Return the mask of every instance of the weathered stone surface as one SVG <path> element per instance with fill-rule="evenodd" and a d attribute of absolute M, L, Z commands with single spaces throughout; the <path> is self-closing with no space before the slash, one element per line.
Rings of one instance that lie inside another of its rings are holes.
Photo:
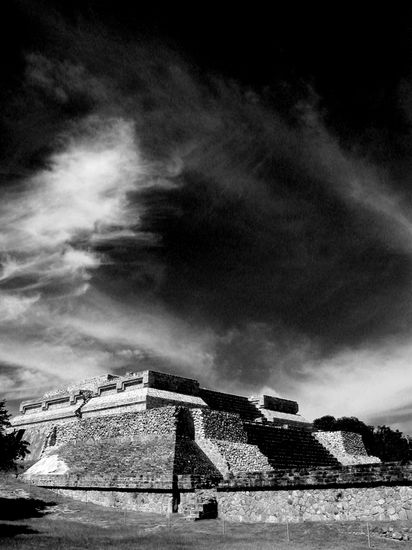
<path fill-rule="evenodd" d="M 76 441 L 78 443 L 82 441 L 107 439 L 121 437 L 156 436 L 165 436 L 174 434 L 176 430 L 177 420 L 177 408 L 168 406 L 135 413 L 114 414 L 109 416 L 90 418 L 82 418 L 72 422 L 64 424 L 56 424 L 56 438 L 55 445 L 60 445 L 72 441 Z"/>
<path fill-rule="evenodd" d="M 224 475 L 230 472 L 235 473 L 243 471 L 269 471 L 271 467 L 267 459 L 260 451 L 256 445 L 247 444 L 247 434 L 243 427 L 240 415 L 205 409 L 191 409 L 190 414 L 193 419 L 195 441 L 198 445 L 214 464 L 219 471 Z"/>
<path fill-rule="evenodd" d="M 253 490 L 247 491 L 217 492 L 217 499 L 219 510 L 219 516 L 234 521 L 249 521 L 254 517 L 259 517 L 261 521 L 279 522 L 320 521 L 343 520 L 371 520 L 375 519 L 372 511 L 377 503 L 376 497 L 382 497 L 385 503 L 382 509 L 381 520 L 398 519 L 399 507 L 395 509 L 387 505 L 387 487 L 380 487 L 379 489 L 371 488 L 317 489 L 313 489 L 282 491 Z M 412 500 L 412 488 L 407 486 L 407 499 Z"/>
<path fill-rule="evenodd" d="M 265 395 L 260 395 L 258 396 L 253 396 L 249 397 L 249 401 L 253 403 L 260 409 L 264 409 L 286 413 L 297 414 L 299 409 L 298 404 L 296 401 L 289 400 L 273 396 Z"/>
<path fill-rule="evenodd" d="M 201 438 L 214 439 L 247 443 L 247 435 L 244 430 L 242 421 L 239 415 L 222 411 L 218 411 L 207 409 L 192 409 L 191 414 L 193 421 L 196 439 Z"/>
<path fill-rule="evenodd" d="M 377 457 L 368 455 L 364 446 L 361 435 L 353 433 L 340 431 L 318 431 L 313 434 L 320 443 L 343 465 L 379 463 L 380 459 Z"/>
<path fill-rule="evenodd" d="M 404 498 L 404 492 L 412 483 L 412 465 L 402 465 L 398 463 L 381 463 L 366 465 L 356 465 L 344 467 L 322 467 L 274 470 L 267 472 L 249 472 L 227 477 L 221 482 L 220 486 L 228 490 L 233 488 L 239 490 L 258 486 L 266 488 L 289 488 L 311 487 L 315 486 L 320 488 L 336 486 L 343 487 L 372 486 L 376 485 L 376 492 L 380 486 L 386 486 L 385 496 L 379 495 L 377 502 L 381 499 L 385 502 L 394 502 L 396 496 L 402 501 L 407 501 L 406 505 L 410 504 L 411 500 Z M 396 485 L 396 489 L 392 487 L 387 485 Z"/>
<path fill-rule="evenodd" d="M 60 488 L 54 489 L 57 493 L 86 502 L 92 502 L 99 505 L 144 512 L 151 512 L 167 514 L 172 512 L 173 500 L 170 492 L 151 492 L 147 491 L 143 492 L 125 492 L 113 490 L 95 490 L 91 489 L 83 490 L 76 490 Z"/>
<path fill-rule="evenodd" d="M 93 395 L 77 416 L 73 412 L 81 395 L 76 387 L 68 394 L 56 392 L 43 401 L 26 404 L 18 421 L 27 428 L 24 437 L 32 442 L 32 458 L 40 459 L 24 476 L 39 485 L 55 488 L 73 496 L 107 505 L 150 511 L 180 511 L 191 516 L 206 517 L 217 513 L 234 521 L 319 521 L 335 519 L 410 519 L 412 515 L 412 465 L 371 463 L 356 437 L 336 434 L 322 445 L 313 436 L 307 426 L 285 427 L 265 419 L 258 408 L 244 397 L 199 388 L 196 381 L 146 371 L 119 377 L 114 376 L 80 383 Z M 293 414 L 273 411 L 277 414 L 293 416 Z M 326 448 L 328 444 L 339 461 Z M 353 465 L 353 461 L 369 463 Z M 340 465 L 347 460 L 348 466 Z"/>

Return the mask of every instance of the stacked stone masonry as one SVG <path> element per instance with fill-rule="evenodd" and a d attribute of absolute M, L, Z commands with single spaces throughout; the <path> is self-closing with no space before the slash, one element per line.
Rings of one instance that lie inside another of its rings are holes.
<path fill-rule="evenodd" d="M 208 406 L 213 410 L 229 412 L 237 414 L 243 419 L 250 420 L 252 421 L 258 418 L 263 418 L 262 414 L 256 406 L 249 401 L 247 397 L 228 394 L 200 388 L 199 395 Z"/>
<path fill-rule="evenodd" d="M 102 417 L 88 418 L 82 418 L 72 422 L 61 425 L 56 423 L 57 434 L 56 441 L 57 444 L 63 444 L 72 441 L 96 440 L 113 438 L 130 437 L 137 438 L 141 436 L 160 436 L 171 435 L 175 433 L 177 421 L 176 415 L 178 411 L 176 407 L 167 406 L 134 413 L 125 413 L 121 415 L 115 414 Z"/>
<path fill-rule="evenodd" d="M 297 402 L 289 400 L 283 399 L 277 397 L 265 395 L 259 396 L 253 396 L 249 398 L 249 401 L 256 405 L 260 409 L 265 409 L 272 410 L 285 413 L 293 414 L 297 414 L 299 409 Z"/>
<path fill-rule="evenodd" d="M 190 412 L 193 419 L 195 434 L 195 439 L 201 438 L 214 439 L 247 443 L 247 435 L 244 429 L 240 416 L 236 414 L 226 412 L 207 409 L 194 409 Z"/>
<path fill-rule="evenodd" d="M 244 423 L 245 429 L 248 435 L 248 442 L 252 444 L 257 445 L 261 452 L 267 457 L 272 468 L 312 467 L 317 465 L 322 466 L 336 466 L 340 462 L 306 430 L 286 429 L 279 427 L 265 424 L 259 425 L 255 423 Z"/>
<path fill-rule="evenodd" d="M 219 516 L 231 521 L 294 522 L 305 521 L 358 520 L 383 520 L 412 519 L 412 466 L 402 466 L 398 464 L 378 464 L 372 465 L 277 472 L 232 476 L 222 481 L 200 476 L 164 476 L 156 477 L 142 476 L 129 478 L 118 476 L 76 476 L 72 475 L 38 476 L 35 481 L 39 485 L 53 488 L 69 496 L 109 506 L 117 506 L 128 509 L 164 513 L 176 510 L 186 515 L 201 514 L 205 507 L 214 502 Z"/>
<path fill-rule="evenodd" d="M 192 409 L 191 414 L 193 421 L 196 442 L 224 476 L 230 472 L 235 473 L 241 471 L 265 471 L 271 468 L 267 459 L 259 450 L 257 446 L 247 443 L 247 435 L 244 429 L 240 415 L 204 409 Z"/>
<path fill-rule="evenodd" d="M 371 464 L 375 457 L 368 457 L 359 438 L 353 435 L 312 434 L 309 423 L 299 416 L 297 402 L 268 396 L 253 399 L 200 388 L 198 381 L 151 371 L 142 371 L 121 377 L 110 375 L 82 382 L 67 389 L 49 393 L 40 400 L 22 404 L 22 414 L 14 420 L 14 427 L 25 430 L 24 438 L 30 441 L 34 464 L 24 476 L 37 484 L 56 488 L 78 498 L 84 498 L 108 505 L 163 512 L 173 510 L 205 517 L 214 513 L 235 520 L 291 521 L 339 518 L 347 517 L 350 503 L 353 514 L 359 518 L 362 510 L 369 518 L 401 516 L 410 497 L 411 471 L 406 467 Z M 404 487 L 402 499 L 393 499 L 389 486 Z M 357 462 L 365 465 L 342 468 L 341 464 L 353 464 Z M 365 499 L 379 503 L 372 507 Z M 87 402 L 84 395 L 92 395 Z M 76 412 L 81 404 L 81 415 Z"/>
<path fill-rule="evenodd" d="M 319 431 L 314 433 L 314 437 L 343 465 L 379 463 L 380 459 L 377 457 L 368 455 L 365 449 L 361 436 L 358 434 L 347 432 L 338 431 L 334 432 Z"/>
<path fill-rule="evenodd" d="M 412 488 L 408 486 L 395 487 L 328 489 L 315 489 L 280 491 L 243 491 L 220 493 L 218 500 L 220 517 L 235 521 L 258 522 L 290 522 L 313 521 L 350 520 L 385 520 L 412 519 Z"/>

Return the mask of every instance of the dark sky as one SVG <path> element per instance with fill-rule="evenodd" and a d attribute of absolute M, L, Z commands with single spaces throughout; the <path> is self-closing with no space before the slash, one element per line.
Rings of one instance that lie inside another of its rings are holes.
<path fill-rule="evenodd" d="M 410 298 L 412 234 L 411 209 L 411 35 L 409 10 L 342 6 L 326 9 L 293 5 L 268 9 L 215 9 L 210 6 L 164 7 L 87 0 L 80 2 L 10 2 L 2 19 L 1 161 L 0 246 L 2 269 L 0 280 L 0 381 L 10 405 L 77 378 L 104 372 L 152 366 L 199 378 L 203 385 L 246 394 L 265 390 L 298 400 L 309 417 L 321 414 L 353 415 L 411 429 L 410 372 L 412 303 Z"/>

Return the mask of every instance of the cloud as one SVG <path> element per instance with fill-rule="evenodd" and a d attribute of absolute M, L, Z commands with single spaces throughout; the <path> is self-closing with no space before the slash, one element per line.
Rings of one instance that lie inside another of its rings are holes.
<path fill-rule="evenodd" d="M 112 227 L 117 232 L 138 224 L 135 211 L 133 219 L 127 211 L 126 193 L 141 184 L 144 171 L 134 139 L 133 126 L 122 120 L 89 122 L 84 135 L 66 144 L 63 150 L 53 155 L 49 161 L 49 168 L 41 171 L 24 182 L 24 189 L 19 192 L 4 192 L 1 210 L 1 234 L 0 245 L 3 255 L 3 280 L 20 275 L 63 279 L 77 274 L 81 280 L 83 271 L 99 266 L 100 256 L 87 248 L 95 235 L 101 240 L 110 240 Z M 83 249 L 75 250 L 76 242 L 83 243 Z"/>
<path fill-rule="evenodd" d="M 40 296 L 22 297 L 4 294 L 0 294 L 0 322 L 9 322 L 18 318 L 25 314 L 28 309 L 36 302 L 37 302 Z"/>
<path fill-rule="evenodd" d="M 412 377 L 410 372 L 409 359 L 411 351 L 411 342 L 393 339 L 373 348 L 349 349 L 327 359 L 308 361 L 301 366 L 302 380 L 297 376 L 295 382 L 296 396 L 301 399 L 303 413 L 312 418 L 328 414 L 336 416 L 355 416 L 374 424 L 379 418 L 399 408 L 410 407 L 410 393 L 412 389 Z M 412 426 L 410 420 L 403 425 L 410 430 Z"/>
<path fill-rule="evenodd" d="M 3 189 L 0 210 L 0 256 L 2 263 L 0 282 L 0 323 L 4 337 L 0 349 L 0 361 L 26 368 L 35 368 L 54 377 L 61 377 L 63 372 L 72 377 L 84 372 L 92 373 L 107 368 L 106 353 L 96 346 L 73 340 L 71 332 L 61 327 L 61 313 L 75 307 L 75 300 L 89 290 L 93 272 L 108 261 L 103 252 L 96 249 L 96 242 L 101 249 L 108 242 L 125 238 L 139 241 L 140 212 L 136 200 L 131 208 L 128 193 L 137 193 L 155 184 L 141 158 L 132 123 L 121 119 L 98 119 L 94 117 L 86 119 L 72 132 L 63 136 L 59 148 L 48 160 L 48 166 L 16 185 Z M 142 241 L 146 243 L 152 240 L 152 235 L 142 234 Z"/>
<path fill-rule="evenodd" d="M 15 366 L 2 365 L 2 372 L 0 376 L 0 384 L 2 388 L 2 399 L 6 399 L 8 402 L 19 401 L 31 398 L 33 395 L 40 396 L 44 392 L 44 388 L 50 384 L 50 377 L 36 369 L 28 369 L 22 368 L 16 369 Z"/>
<path fill-rule="evenodd" d="M 93 293 L 85 303 L 76 309 L 75 315 L 66 314 L 62 315 L 59 321 L 62 327 L 73 331 L 84 337 L 91 338 L 95 341 L 115 349 L 119 356 L 124 356 L 124 347 L 133 349 L 132 357 L 137 357 L 141 354 L 152 354 L 162 359 L 167 359 L 172 367 L 180 372 L 202 373 L 204 377 L 210 372 L 213 357 L 214 335 L 212 331 L 201 330 L 176 316 L 171 314 L 160 305 L 153 303 L 136 302 L 131 305 L 116 301 L 98 293 Z"/>
<path fill-rule="evenodd" d="M 331 135 L 318 116 L 315 112 L 312 117 L 312 127 L 307 135 L 313 138 L 308 140 L 312 158 L 318 160 L 313 165 L 313 169 L 321 172 L 322 176 L 325 180 L 342 199 L 352 207 L 357 206 L 365 212 L 370 212 L 373 216 L 375 235 L 379 238 L 380 242 L 390 248 L 400 249 L 411 255 L 412 231 L 412 217 L 407 193 L 403 190 L 387 168 L 378 165 L 357 154 L 344 149 L 339 145 L 338 138 Z"/>
<path fill-rule="evenodd" d="M 249 394 L 269 385 L 279 394 L 301 399 L 303 412 L 372 415 L 374 410 L 384 412 L 384 385 L 391 390 L 387 407 L 393 407 L 407 375 L 406 360 L 412 315 L 410 295 L 411 262 L 409 202 L 392 181 L 390 173 L 343 149 L 337 136 L 332 135 L 309 102 L 294 106 L 294 117 L 260 95 L 219 77 L 199 76 L 195 68 L 164 47 L 118 40 L 103 33 L 59 24 L 59 40 L 50 51 L 28 55 L 24 88 L 20 92 L 20 119 L 16 128 L 10 125 L 11 140 L 18 152 L 9 162 L 27 172 L 0 188 L 0 297 L 1 329 L 0 360 L 24 371 L 37 369 L 51 380 L 83 377 L 151 358 L 184 375 L 199 377 L 204 384 Z M 362 388 L 371 378 L 373 391 L 366 396 Z M 394 341 L 403 342 L 398 356 Z"/>

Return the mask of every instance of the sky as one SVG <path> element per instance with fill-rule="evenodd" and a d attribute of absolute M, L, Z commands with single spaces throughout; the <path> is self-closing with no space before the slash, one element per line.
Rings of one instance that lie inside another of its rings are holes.
<path fill-rule="evenodd" d="M 355 416 L 368 423 L 390 425 L 412 434 L 412 189 L 412 113 L 411 34 L 409 9 L 350 8 L 278 7 L 274 10 L 215 11 L 211 5 L 161 7 L 156 1 L 146 8 L 127 1 L 15 1 L 9 2 L 2 16 L 0 140 L 0 394 L 14 413 L 19 402 L 90 376 L 152 368 L 198 379 L 204 387 L 246 395 L 268 393 L 299 401 L 301 413 L 310 419 L 324 415 Z"/>

